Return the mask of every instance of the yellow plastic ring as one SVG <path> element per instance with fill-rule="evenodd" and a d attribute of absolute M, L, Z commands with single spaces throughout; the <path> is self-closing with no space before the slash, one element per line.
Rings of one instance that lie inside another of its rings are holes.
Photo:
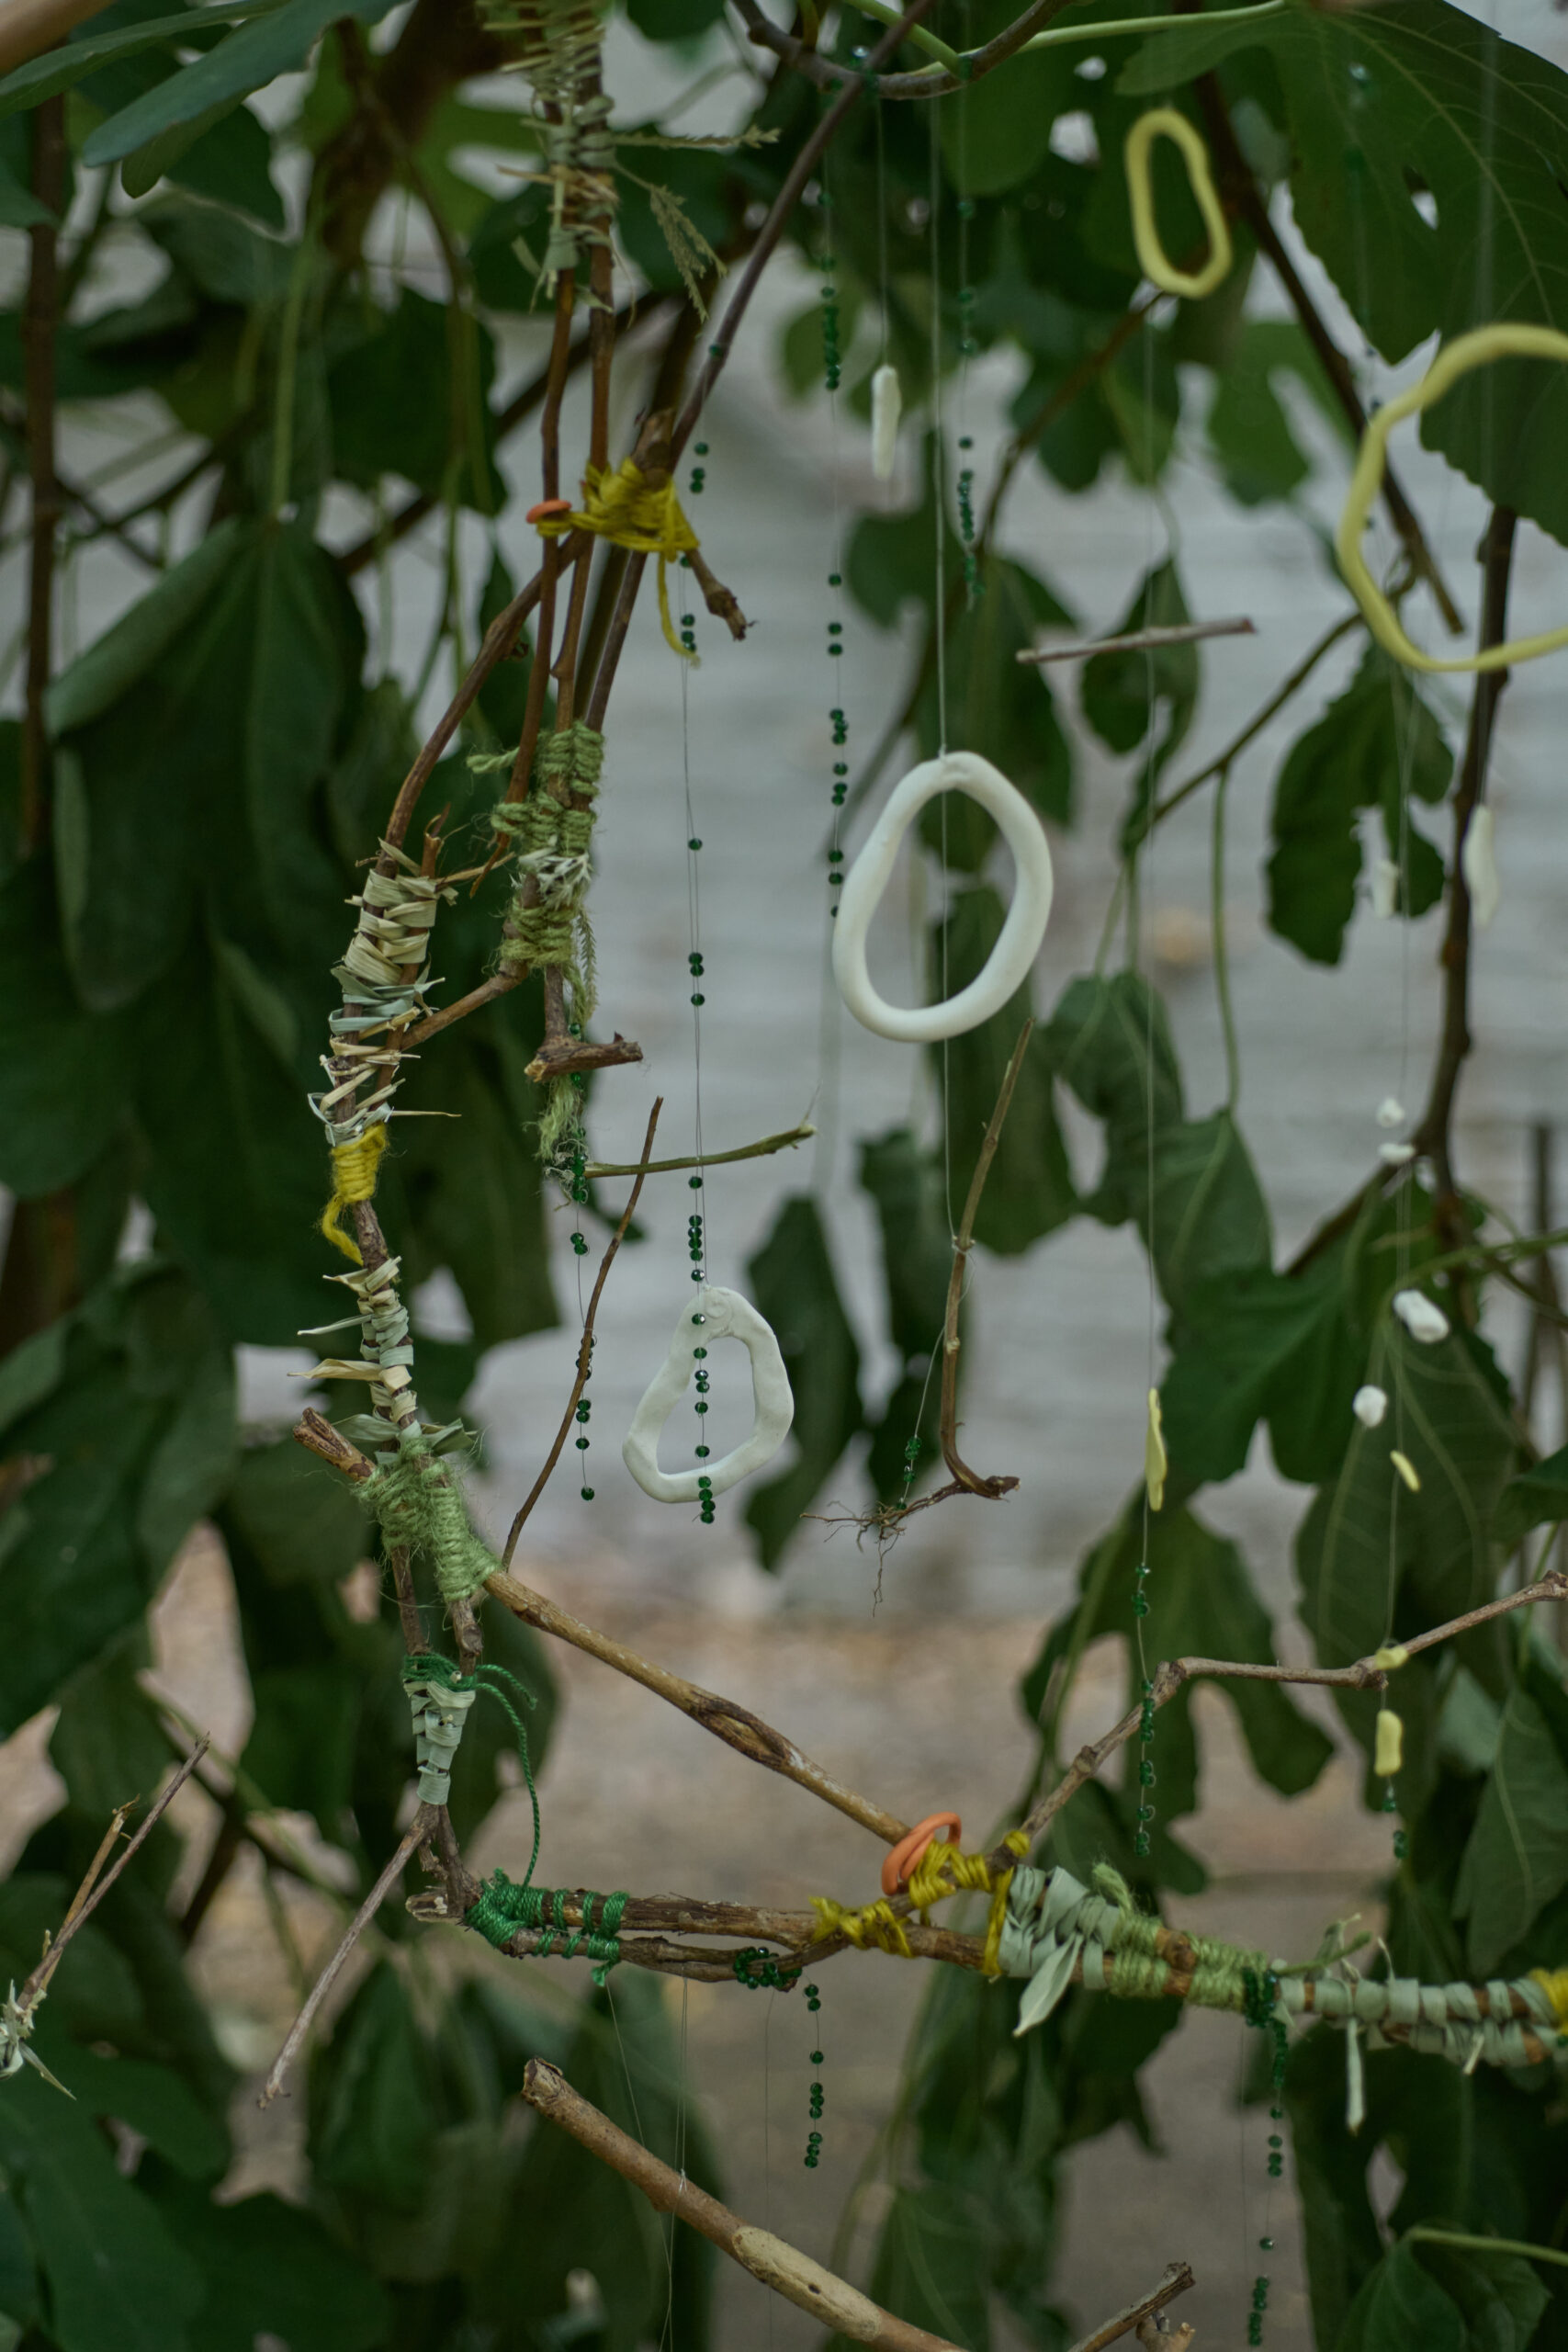
<path fill-rule="evenodd" d="M 1212 177 L 1206 146 L 1196 128 L 1177 109 L 1161 107 L 1142 115 L 1126 137 L 1124 152 L 1135 252 L 1145 277 L 1160 290 L 1190 299 L 1207 297 L 1220 285 L 1231 269 L 1233 252 L 1229 230 Z M 1171 264 L 1163 248 L 1155 219 L 1149 160 L 1154 139 L 1167 136 L 1178 146 L 1187 165 L 1190 185 L 1207 230 L 1211 251 L 1204 266 L 1195 274 L 1183 273 Z"/>
<path fill-rule="evenodd" d="M 1372 636 L 1384 650 L 1407 667 L 1426 673 L 1492 672 L 1568 646 L 1568 627 L 1493 646 L 1467 656 L 1438 657 L 1418 650 L 1405 635 L 1390 604 L 1373 578 L 1361 551 L 1362 533 L 1384 475 L 1387 438 L 1393 425 L 1442 396 L 1457 379 L 1475 368 L 1505 356 L 1531 356 L 1568 361 L 1568 334 L 1524 323 L 1496 324 L 1461 335 L 1443 347 L 1422 381 L 1380 408 L 1365 428 L 1336 537 L 1336 549 L 1342 573 L 1361 608 Z"/>

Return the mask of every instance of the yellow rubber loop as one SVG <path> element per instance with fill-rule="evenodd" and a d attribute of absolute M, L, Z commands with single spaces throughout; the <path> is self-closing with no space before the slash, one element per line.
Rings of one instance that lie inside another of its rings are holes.
<path fill-rule="evenodd" d="M 1124 155 L 1135 251 L 1145 277 L 1161 291 L 1195 300 L 1211 294 L 1224 279 L 1232 266 L 1233 250 L 1228 226 L 1213 180 L 1206 146 L 1197 129 L 1175 108 L 1160 107 L 1143 114 L 1125 138 Z M 1177 269 L 1165 253 L 1155 219 L 1149 155 L 1155 138 L 1168 136 L 1179 150 L 1187 166 L 1189 181 L 1210 239 L 1210 256 L 1201 270 L 1190 274 Z"/>
<path fill-rule="evenodd" d="M 1342 574 L 1356 597 L 1376 642 L 1404 666 L 1425 673 L 1460 673 L 1499 670 L 1568 646 L 1568 627 L 1489 647 L 1470 655 L 1438 657 L 1420 650 L 1405 635 L 1389 602 L 1374 580 L 1361 550 L 1362 534 L 1383 478 L 1388 435 L 1397 423 L 1435 402 L 1462 374 L 1504 356 L 1568 359 L 1568 334 L 1523 323 L 1492 325 L 1460 336 L 1445 345 L 1420 383 L 1393 399 L 1367 423 L 1336 537 L 1336 549 Z"/>

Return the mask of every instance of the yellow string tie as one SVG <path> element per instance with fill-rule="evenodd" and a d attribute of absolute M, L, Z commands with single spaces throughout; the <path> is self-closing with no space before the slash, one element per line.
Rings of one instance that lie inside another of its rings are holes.
<path fill-rule="evenodd" d="M 835 1934 L 842 1934 L 856 1949 L 878 1948 L 895 1956 L 913 1958 L 902 1921 L 885 1898 L 858 1910 L 849 1909 L 827 1896 L 812 1896 L 812 1905 L 819 1919 L 813 1932 L 815 1941 Z"/>
<path fill-rule="evenodd" d="M 363 1263 L 360 1249 L 340 1223 L 342 1210 L 352 1204 L 369 1201 L 375 1194 L 379 1161 L 389 1144 L 386 1122 L 378 1122 L 351 1142 L 333 1146 L 331 1155 L 334 1190 L 320 1222 L 320 1232 L 355 1264 Z"/>
<path fill-rule="evenodd" d="M 1537 1969 L 1530 1972 L 1531 1979 L 1541 1986 L 1553 2012 L 1560 2036 L 1568 2036 L 1568 1968 L 1552 1971 Z"/>
<path fill-rule="evenodd" d="M 999 1943 L 1007 1915 L 1008 1897 L 1014 1875 L 1013 1871 L 1009 1870 L 997 1876 L 987 1919 L 982 1962 L 984 1973 L 991 1976 L 1000 1975 Z M 1021 1860 L 1028 1852 L 1031 1841 L 1026 1831 L 1019 1827 L 1009 1834 L 1002 1842 Z"/>
<path fill-rule="evenodd" d="M 666 641 L 682 659 L 696 666 L 698 658 L 680 642 L 671 618 L 667 582 L 668 562 L 698 548 L 700 542 L 680 504 L 673 478 L 656 485 L 627 457 L 615 470 L 588 467 L 584 479 L 582 509 L 577 511 L 539 515 L 536 526 L 543 537 L 558 537 L 573 529 L 586 530 L 634 553 L 658 556 L 658 596 L 660 620 Z"/>

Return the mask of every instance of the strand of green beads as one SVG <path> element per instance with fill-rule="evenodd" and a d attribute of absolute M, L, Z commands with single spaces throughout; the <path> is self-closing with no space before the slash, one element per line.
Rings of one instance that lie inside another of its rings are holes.
<path fill-rule="evenodd" d="M 809 2114 L 813 2127 L 820 2121 L 824 2107 L 824 2086 L 818 2075 L 810 2082 Z M 814 2128 L 808 2133 L 804 2162 L 806 2168 L 818 2168 L 823 2141 L 821 2130 Z M 820 1997 L 817 1984 L 808 1983 L 805 1987 L 808 2013 L 816 2014 L 820 2008 Z M 815 2070 L 824 2064 L 824 2052 L 819 2047 L 810 2052 L 810 2063 Z"/>
<path fill-rule="evenodd" d="M 1272 2046 L 1267 2174 L 1269 2186 L 1265 2196 L 1264 2230 L 1258 2242 L 1259 2251 L 1267 2255 L 1275 2250 L 1270 2223 L 1273 2187 L 1283 2176 L 1283 2136 L 1279 2128 L 1284 2118 L 1283 2098 L 1288 2052 L 1288 2029 L 1285 2019 L 1277 2014 L 1278 1981 L 1270 1970 L 1259 1975 L 1249 1970 L 1243 1971 L 1245 2021 L 1269 2033 Z M 1246 2339 L 1249 2347 L 1261 2346 L 1270 2289 L 1269 2274 L 1258 2273 L 1253 2283 Z"/>
<path fill-rule="evenodd" d="M 590 1445 L 588 1428 L 592 1408 L 591 1400 L 584 1392 L 575 1410 L 575 1419 L 580 1428 L 575 1445 L 581 1455 L 585 1456 Z M 585 1502 L 593 1500 L 594 1489 L 587 1483 L 588 1466 L 585 1459 L 580 1463 L 581 1483 L 581 1498 Z M 592 1376 L 591 1369 L 583 1374 L 585 1381 Z"/>
<path fill-rule="evenodd" d="M 702 464 L 696 464 L 692 470 L 688 485 L 689 494 L 694 496 L 703 494 L 705 488 L 705 469 Z M 696 442 L 693 445 L 694 456 L 699 459 L 705 458 L 709 451 L 709 446 L 705 440 Z"/>
<path fill-rule="evenodd" d="M 1402 1863 L 1407 1859 L 1409 1848 L 1407 1832 L 1402 1825 L 1393 1829 L 1392 1842 L 1393 1858 L 1396 1863 Z M 1400 1810 L 1393 1781 L 1391 1778 L 1385 1784 L 1385 1793 L 1382 1808 L 1384 1815 L 1396 1815 Z"/>
<path fill-rule="evenodd" d="M 1147 1825 L 1155 1818 L 1155 1807 L 1149 1793 L 1156 1785 L 1156 1771 L 1149 1753 L 1154 1738 L 1153 1681 L 1145 1677 L 1142 1686 L 1142 1701 L 1138 1737 L 1140 1751 L 1137 1770 L 1139 1799 L 1134 1849 L 1136 1858 L 1146 1858 L 1150 1852 L 1150 1838 Z M 1134 1596 L 1134 1614 L 1147 1613 L 1147 1599 L 1139 1589 Z M 1139 1567 L 1140 1577 L 1147 1574 L 1146 1567 Z"/>
<path fill-rule="evenodd" d="M 825 245 L 818 258 L 822 277 L 820 288 L 823 355 L 826 389 L 831 394 L 838 390 L 841 377 L 841 360 L 839 300 L 835 276 L 836 257 L 831 246 L 831 203 L 825 187 L 820 201 L 824 220 Z"/>

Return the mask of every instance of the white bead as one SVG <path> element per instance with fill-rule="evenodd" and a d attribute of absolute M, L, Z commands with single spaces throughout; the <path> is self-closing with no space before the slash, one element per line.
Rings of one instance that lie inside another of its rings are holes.
<path fill-rule="evenodd" d="M 1415 1340 L 1427 1344 L 1436 1343 L 1448 1336 L 1450 1329 L 1448 1318 L 1438 1306 L 1422 1292 L 1412 1288 L 1396 1293 L 1393 1301 L 1393 1310 Z"/>
<path fill-rule="evenodd" d="M 1389 1400 L 1386 1392 L 1377 1385 L 1368 1384 L 1358 1389 L 1352 1401 L 1352 1412 L 1362 1426 L 1370 1430 L 1381 1425 L 1386 1414 Z"/>
<path fill-rule="evenodd" d="M 1408 1163 L 1416 1155 L 1414 1144 L 1392 1141 L 1382 1144 L 1378 1148 L 1378 1157 L 1382 1163 L 1389 1166 L 1400 1166 Z"/>
<path fill-rule="evenodd" d="M 1472 917 L 1478 928 L 1488 928 L 1500 905 L 1501 892 L 1495 857 L 1493 810 L 1483 803 L 1472 810 L 1461 852 L 1461 872 L 1470 895 Z"/>
<path fill-rule="evenodd" d="M 872 439 L 872 459 L 874 478 L 882 482 L 891 479 L 894 470 L 902 403 L 901 387 L 896 368 L 885 361 L 874 373 L 871 388 Z"/>
<path fill-rule="evenodd" d="M 1372 860 L 1371 889 L 1372 914 L 1379 919 L 1391 919 L 1396 912 L 1399 877 L 1399 867 L 1395 862 L 1384 855 L 1379 855 Z"/>
<path fill-rule="evenodd" d="M 1043 937 L 1052 905 L 1054 876 L 1048 842 L 1041 821 L 1021 794 L 988 762 L 971 752 L 951 752 L 915 767 L 896 787 L 847 876 L 833 929 L 832 969 L 846 1007 L 864 1027 L 898 1041 L 927 1043 L 967 1033 L 1005 1006 L 1028 977 Z M 873 989 L 866 968 L 866 935 L 895 863 L 904 833 L 925 804 L 945 790 L 961 790 L 992 814 L 1013 853 L 1017 869 L 1012 900 L 996 946 L 980 975 L 954 996 L 932 1007 L 894 1008 Z"/>
<path fill-rule="evenodd" d="M 749 1301 L 729 1288 L 705 1286 L 697 1292 L 677 1324 L 667 1359 L 641 1399 L 623 1445 L 623 1459 L 635 1480 L 650 1498 L 666 1502 L 687 1502 L 699 1499 L 699 1479 L 705 1478 L 714 1496 L 728 1490 L 769 1461 L 784 1442 L 793 1422 L 794 1398 L 777 1341 L 767 1322 Z M 695 1351 L 725 1337 L 739 1340 L 750 1355 L 754 1405 L 753 1427 L 747 1440 L 716 1462 L 705 1462 L 694 1469 L 670 1474 L 659 1469 L 656 1448 L 665 1423 L 690 1382 L 696 1364 Z"/>
<path fill-rule="evenodd" d="M 1395 1097 L 1384 1097 L 1376 1113 L 1377 1124 L 1385 1129 L 1392 1129 L 1403 1124 L 1406 1115 L 1404 1106 Z"/>

